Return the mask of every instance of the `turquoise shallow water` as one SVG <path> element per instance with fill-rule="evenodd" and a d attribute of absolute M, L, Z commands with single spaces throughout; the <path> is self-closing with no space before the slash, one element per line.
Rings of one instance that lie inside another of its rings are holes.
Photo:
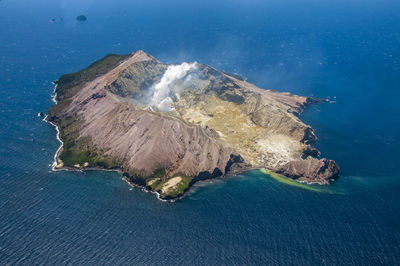
<path fill-rule="evenodd" d="M 371 1 L 306 1 L 301 4 L 289 1 L 241 1 L 229 0 L 216 2 L 152 1 L 113 1 L 4 1 L 0 2 L 0 232 L 0 263 L 8 264 L 247 264 L 397 265 L 400 258 L 400 216 L 398 154 L 400 146 L 399 100 L 400 66 L 399 4 L 393 1 L 383 1 L 378 4 Z M 337 103 L 314 105 L 306 111 L 301 117 L 316 129 L 319 140 L 316 145 L 324 155 L 337 161 L 342 169 L 342 177 L 329 187 L 312 186 L 323 191 L 315 192 L 281 183 L 257 171 L 251 171 L 238 176 L 199 183 L 186 198 L 174 203 L 159 202 L 152 194 L 128 186 L 117 172 L 52 172 L 50 166 L 59 145 L 54 128 L 37 117 L 38 112 L 47 110 L 51 105 L 52 81 L 62 74 L 78 70 L 108 53 L 127 53 L 141 48 L 165 62 L 196 61 L 246 76 L 260 87 L 330 98 Z M 87 23 L 76 23 L 74 17 L 82 13 L 88 16 Z"/>

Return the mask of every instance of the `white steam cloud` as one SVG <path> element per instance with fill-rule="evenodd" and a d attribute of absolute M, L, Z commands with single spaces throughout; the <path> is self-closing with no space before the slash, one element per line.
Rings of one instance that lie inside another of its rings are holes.
<path fill-rule="evenodd" d="M 155 108 L 162 112 L 167 112 L 172 110 L 171 104 L 173 101 L 170 96 L 172 91 L 177 92 L 174 88 L 174 82 L 181 79 L 185 77 L 188 73 L 197 69 L 197 63 L 187 63 L 185 62 L 179 65 L 173 65 L 169 66 L 164 74 L 161 79 L 160 82 L 153 86 L 152 90 L 154 91 L 150 102 L 150 106 Z M 190 79 L 189 75 L 186 79 Z"/>

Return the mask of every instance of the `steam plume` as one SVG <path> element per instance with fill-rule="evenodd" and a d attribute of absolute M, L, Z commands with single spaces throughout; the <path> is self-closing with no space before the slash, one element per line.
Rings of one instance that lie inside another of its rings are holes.
<path fill-rule="evenodd" d="M 164 112 L 170 111 L 172 110 L 171 106 L 172 100 L 170 96 L 171 91 L 173 91 L 174 82 L 183 79 L 188 73 L 197 69 L 197 63 L 187 63 L 185 62 L 179 65 L 173 65 L 169 66 L 159 82 L 153 88 L 154 93 L 153 94 L 150 102 L 150 106 L 158 109 L 159 111 Z"/>

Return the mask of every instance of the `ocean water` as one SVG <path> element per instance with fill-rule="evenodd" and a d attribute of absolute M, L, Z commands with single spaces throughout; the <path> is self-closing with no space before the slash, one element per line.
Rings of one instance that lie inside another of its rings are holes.
<path fill-rule="evenodd" d="M 2 0 L 0 6 L 0 264 L 139 264 L 338 265 L 398 265 L 400 260 L 400 173 L 399 169 L 400 129 L 400 3 L 396 1 L 335 1 L 331 0 L 279 1 L 240 0 L 202 1 L 150 1 Z M 59 146 L 54 128 L 37 117 L 38 112 L 46 112 L 51 105 L 52 82 L 62 74 L 80 70 L 108 53 L 127 53 L 141 49 L 166 62 L 197 61 L 227 71 L 241 74 L 260 87 L 331 99 L 336 102 L 315 105 L 303 112 L 302 119 L 315 128 L 319 139 L 315 144 L 326 157 L 336 160 L 341 167 L 342 175 L 336 183 L 317 192 L 279 182 L 256 170 L 241 175 L 197 184 L 187 197 L 174 203 L 161 202 L 152 194 L 128 186 L 118 173 L 94 171 L 82 172 L 51 171 L 54 153 Z M 79 24 L 74 18 L 84 13 L 89 20 Z"/>

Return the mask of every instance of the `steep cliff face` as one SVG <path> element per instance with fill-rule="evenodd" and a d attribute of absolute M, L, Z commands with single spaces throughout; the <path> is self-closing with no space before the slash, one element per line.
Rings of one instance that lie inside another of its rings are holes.
<path fill-rule="evenodd" d="M 73 167 L 77 168 L 92 167 L 114 168 L 122 170 L 129 180 L 159 193 L 164 198 L 175 198 L 180 196 L 197 180 L 215 177 L 236 171 L 241 171 L 254 167 L 263 167 L 300 180 L 326 183 L 339 174 L 337 164 L 324 164 L 325 160 L 314 159 L 320 154 L 309 145 L 315 138 L 312 128 L 301 122 L 297 116 L 314 99 L 273 91 L 263 90 L 234 76 L 197 63 L 174 65 L 166 65 L 142 51 L 125 56 L 110 55 L 79 72 L 63 76 L 58 81 L 56 92 L 58 103 L 49 110 L 48 119 L 59 127 L 64 145 L 58 157 L 59 167 Z M 304 167 L 304 163 L 312 160 L 312 167 Z"/>
<path fill-rule="evenodd" d="M 328 184 L 330 180 L 335 179 L 339 176 L 339 168 L 335 162 L 331 160 L 323 159 L 319 160 L 315 158 L 308 158 L 304 160 L 297 160 L 291 161 L 283 165 L 274 171 L 277 173 L 299 181 L 310 182 L 317 182 L 323 184 Z"/>

